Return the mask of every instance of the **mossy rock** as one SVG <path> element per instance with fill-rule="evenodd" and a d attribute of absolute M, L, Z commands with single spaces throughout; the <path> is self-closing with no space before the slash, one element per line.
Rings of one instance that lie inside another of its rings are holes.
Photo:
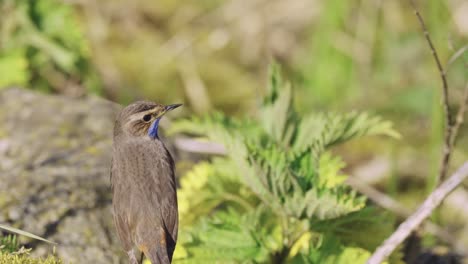
<path fill-rule="evenodd" d="M 42 94 L 19 88 L 2 90 L 0 94 L 0 158 L 0 221 L 7 224 L 41 236 L 58 243 L 56 250 L 57 256 L 67 263 L 127 263 L 126 258 L 115 235 L 111 211 L 111 197 L 109 179 L 110 158 L 114 118 L 120 107 L 113 103 L 96 97 L 72 98 Z M 27 247 L 33 248 L 32 255 L 46 257 L 51 251 L 50 245 L 20 237 Z M 60 263 L 52 259 L 38 260 L 12 256 L 3 256 L 1 263 Z"/>

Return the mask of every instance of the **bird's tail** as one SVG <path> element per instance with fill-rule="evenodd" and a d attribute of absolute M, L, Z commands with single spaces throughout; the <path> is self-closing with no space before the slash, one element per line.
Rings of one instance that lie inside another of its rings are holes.
<path fill-rule="evenodd" d="M 146 252 L 144 252 L 147 258 L 149 258 L 152 264 L 170 264 L 171 262 L 167 252 L 167 249 L 164 247 L 159 245 L 155 247 L 153 247 Z"/>

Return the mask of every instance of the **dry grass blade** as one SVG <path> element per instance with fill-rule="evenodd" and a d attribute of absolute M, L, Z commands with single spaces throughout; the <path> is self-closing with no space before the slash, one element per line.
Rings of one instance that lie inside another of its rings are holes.
<path fill-rule="evenodd" d="M 449 67 L 463 55 L 468 49 L 468 45 L 466 45 L 456 51 L 451 57 L 447 63 L 445 70 L 445 72 L 447 72 Z"/>
<path fill-rule="evenodd" d="M 0 229 L 3 229 L 9 232 L 15 233 L 21 235 L 38 240 L 46 242 L 52 244 L 56 245 L 57 243 L 51 241 L 41 237 L 25 231 L 0 224 Z"/>

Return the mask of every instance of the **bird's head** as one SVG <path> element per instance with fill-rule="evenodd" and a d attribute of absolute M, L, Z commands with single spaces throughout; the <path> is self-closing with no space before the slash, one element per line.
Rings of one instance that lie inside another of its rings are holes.
<path fill-rule="evenodd" d="M 148 136 L 153 139 L 158 138 L 158 133 L 159 123 L 163 115 L 172 110 L 182 105 L 179 104 L 164 105 L 146 101 L 138 101 L 129 105 L 122 110 L 117 118 L 114 130 L 114 136 L 123 133 L 135 137 Z"/>

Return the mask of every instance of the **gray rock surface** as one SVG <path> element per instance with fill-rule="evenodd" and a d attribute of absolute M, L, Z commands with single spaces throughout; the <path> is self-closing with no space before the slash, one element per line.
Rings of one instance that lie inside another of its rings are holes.
<path fill-rule="evenodd" d="M 127 263 L 115 234 L 111 211 L 111 195 L 109 181 L 109 171 L 113 124 L 115 115 L 120 106 L 96 97 L 76 99 L 42 94 L 23 89 L 7 89 L 0 92 L 0 222 L 31 232 L 57 242 L 56 253 L 68 263 Z M 30 240 L 28 245 L 35 249 L 35 254 L 44 254 L 51 253 L 52 247 L 42 242 Z"/>

